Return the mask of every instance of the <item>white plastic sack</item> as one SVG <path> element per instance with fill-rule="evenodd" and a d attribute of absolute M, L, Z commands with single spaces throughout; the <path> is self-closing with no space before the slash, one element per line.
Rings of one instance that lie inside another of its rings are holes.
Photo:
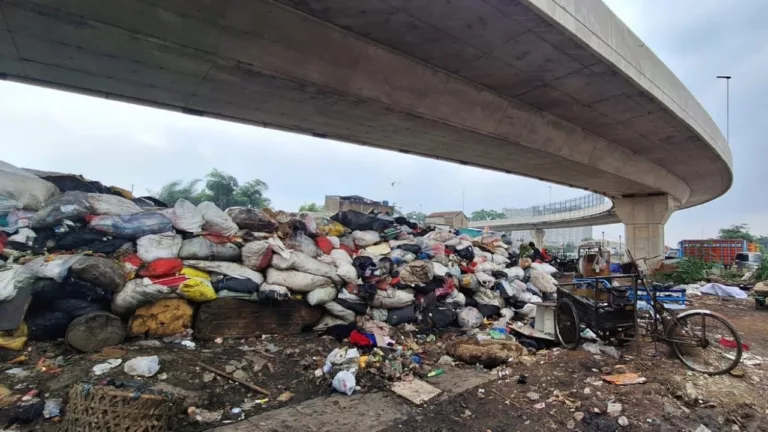
<path fill-rule="evenodd" d="M 500 297 L 496 293 L 496 292 L 482 286 L 476 293 L 474 293 L 473 297 L 479 304 L 495 306 L 500 307 L 505 307 Z"/>
<path fill-rule="evenodd" d="M 323 305 L 328 312 L 334 316 L 342 320 L 346 323 L 351 323 L 355 322 L 355 312 L 345 308 L 334 301 L 324 303 Z"/>
<path fill-rule="evenodd" d="M 336 249 L 340 248 L 340 241 L 338 237 L 334 236 L 326 236 L 327 240 L 330 242 L 334 249 Z"/>
<path fill-rule="evenodd" d="M 181 235 L 171 232 L 147 235 L 137 239 L 137 254 L 143 262 L 148 263 L 161 258 L 177 258 L 183 242 Z"/>
<path fill-rule="evenodd" d="M 260 285 L 264 283 L 265 279 L 261 274 L 237 263 L 217 261 L 187 260 L 183 260 L 184 266 L 191 267 L 210 272 L 214 272 L 241 279 L 249 279 Z"/>
<path fill-rule="evenodd" d="M 268 241 L 265 240 L 248 242 L 241 250 L 241 260 L 244 265 L 255 270 L 262 271 L 268 267 L 271 261 L 273 252 L 271 246 Z"/>
<path fill-rule="evenodd" d="M 203 227 L 205 231 L 225 236 L 233 236 L 239 229 L 238 227 L 226 213 L 220 209 L 212 202 L 207 201 L 200 204 L 197 208 L 204 220 Z"/>
<path fill-rule="evenodd" d="M 445 301 L 448 303 L 454 303 L 458 305 L 463 306 L 466 304 L 466 296 L 458 290 L 454 290 L 446 297 Z"/>
<path fill-rule="evenodd" d="M 291 296 L 291 292 L 285 287 L 277 285 L 265 283 L 259 287 L 259 292 L 268 293 L 275 293 L 276 298 L 281 301 L 288 300 Z"/>
<path fill-rule="evenodd" d="M 364 299 L 354 294 L 349 293 L 346 288 L 343 288 L 339 290 L 338 294 L 338 298 L 342 300 L 344 300 L 348 302 L 359 303 L 365 303 Z"/>
<path fill-rule="evenodd" d="M 376 295 L 370 303 L 371 306 L 375 308 L 392 309 L 399 309 L 415 302 L 415 296 L 411 293 L 405 290 L 398 290 L 394 288 L 391 288 L 385 291 L 379 290 Z"/>
<path fill-rule="evenodd" d="M 498 271 L 503 269 L 503 267 L 493 263 L 493 262 L 486 261 L 486 262 L 479 263 L 475 269 L 476 274 L 479 273 L 485 273 L 489 274 L 494 271 Z"/>
<path fill-rule="evenodd" d="M 331 265 L 323 263 L 300 252 L 294 252 L 287 259 L 279 255 L 274 255 L 271 263 L 272 267 L 281 270 L 294 270 L 305 273 L 326 277 L 334 281 L 339 286 L 342 281 L 337 275 L 337 269 Z"/>
<path fill-rule="evenodd" d="M 193 233 L 202 231 L 204 222 L 203 215 L 194 204 L 184 199 L 178 199 L 173 208 L 173 214 L 171 218 L 174 228 L 178 230 Z"/>
<path fill-rule="evenodd" d="M 306 299 L 310 305 L 315 306 L 323 305 L 335 299 L 339 291 L 334 287 L 322 287 L 314 290 L 307 294 Z"/>
<path fill-rule="evenodd" d="M 371 318 L 376 321 L 385 322 L 387 321 L 388 315 L 388 311 L 387 309 L 379 308 L 371 308 L 370 310 Z"/>
<path fill-rule="evenodd" d="M 53 279 L 58 282 L 62 282 L 65 278 L 70 268 L 76 261 L 80 259 L 81 255 L 58 255 L 49 261 L 44 257 L 39 257 L 25 264 L 21 271 L 22 273 L 39 278 L 46 278 Z M 18 276 L 21 277 L 21 272 Z"/>
<path fill-rule="evenodd" d="M 127 361 L 124 366 L 124 372 L 129 375 L 134 376 L 139 376 L 150 377 L 156 374 L 160 370 L 159 359 L 157 356 L 149 356 L 147 357 L 137 357 Z"/>
<path fill-rule="evenodd" d="M 482 272 L 477 272 L 474 274 L 478 281 L 482 287 L 490 288 L 491 287 L 495 284 L 496 280 L 495 278 L 488 273 Z"/>
<path fill-rule="evenodd" d="M 557 273 L 557 269 L 549 264 L 547 263 L 539 263 L 535 262 L 531 264 L 531 268 L 532 267 L 543 272 L 548 275 L 551 275 Z"/>
<path fill-rule="evenodd" d="M 58 188 L 53 184 L 25 171 L 5 162 L 0 161 L 0 195 L 8 199 L 13 200 L 22 205 L 24 209 L 33 210 L 38 210 L 44 207 L 47 203 L 60 194 Z"/>
<path fill-rule="evenodd" d="M 355 244 L 360 247 L 365 247 L 370 246 L 379 242 L 380 240 L 380 236 L 378 232 L 374 231 L 352 231 L 352 237 Z"/>
<path fill-rule="evenodd" d="M 14 283 L 17 274 L 22 267 L 18 265 L 9 264 L 0 267 L 0 302 L 9 301 L 15 297 L 17 290 Z"/>
<path fill-rule="evenodd" d="M 524 271 L 521 267 L 517 266 L 516 266 L 502 270 L 507 274 L 509 279 L 512 280 L 521 280 L 523 279 L 525 275 Z"/>
<path fill-rule="evenodd" d="M 542 271 L 534 267 L 532 267 L 530 271 L 530 283 L 534 285 L 537 289 L 543 293 L 555 293 L 557 289 L 551 277 Z"/>
<path fill-rule="evenodd" d="M 448 272 L 448 268 L 445 266 L 441 264 L 436 262 L 432 262 L 432 265 L 434 270 L 434 274 L 441 277 L 445 276 Z"/>
<path fill-rule="evenodd" d="M 510 263 L 510 261 L 507 256 L 497 254 L 493 254 L 492 256 L 491 254 L 492 262 L 497 265 L 504 266 L 505 266 Z"/>
<path fill-rule="evenodd" d="M 143 210 L 133 202 L 117 195 L 106 194 L 88 193 L 88 200 L 91 206 L 93 214 L 100 215 L 111 215 L 116 216 L 136 214 Z"/>
<path fill-rule="evenodd" d="M 268 283 L 287 287 L 289 289 L 294 292 L 307 293 L 317 288 L 333 285 L 331 279 L 321 276 L 316 275 L 293 270 L 281 270 L 271 267 L 266 272 L 267 277 L 266 279 Z"/>
<path fill-rule="evenodd" d="M 113 299 L 111 307 L 113 313 L 117 315 L 125 315 L 131 313 L 140 307 L 154 302 L 171 294 L 172 290 L 170 288 L 160 285 L 152 284 L 150 280 L 146 278 L 140 279 L 133 279 L 127 282 L 119 293 L 117 293 Z"/>
<path fill-rule="evenodd" d="M 536 306 L 532 304 L 528 303 L 527 303 L 520 309 L 516 309 L 514 310 L 527 318 L 535 318 L 536 314 Z"/>
<path fill-rule="evenodd" d="M 463 329 L 470 329 L 479 327 L 483 321 L 483 315 L 475 308 L 470 306 L 464 308 L 459 312 L 458 317 L 458 322 L 459 326 Z"/>
<path fill-rule="evenodd" d="M 186 259 L 239 262 L 241 259 L 241 249 L 232 243 L 218 243 L 201 236 L 191 238 L 184 240 L 178 253 L 179 258 Z"/>
<path fill-rule="evenodd" d="M 12 236 L 8 237 L 8 240 L 22 243 L 26 244 L 31 245 L 37 235 L 34 231 L 28 228 L 19 228 L 18 233 Z"/>
<path fill-rule="evenodd" d="M 351 395 L 355 392 L 356 384 L 355 376 L 351 372 L 347 371 L 341 371 L 337 373 L 332 382 L 334 389 L 339 392 L 344 394 Z"/>

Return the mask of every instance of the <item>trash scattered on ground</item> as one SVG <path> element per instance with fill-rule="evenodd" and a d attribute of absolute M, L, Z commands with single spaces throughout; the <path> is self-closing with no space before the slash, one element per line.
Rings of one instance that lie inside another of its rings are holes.
<path fill-rule="evenodd" d="M 96 375 L 101 375 L 107 372 L 113 368 L 122 364 L 122 359 L 110 359 L 106 361 L 106 362 L 94 365 L 92 368 L 93 373 Z"/>
<path fill-rule="evenodd" d="M 415 379 L 411 381 L 399 381 L 392 384 L 391 389 L 393 392 L 417 405 L 424 404 L 440 394 L 441 390 L 419 379 Z"/>
<path fill-rule="evenodd" d="M 647 378 L 642 377 L 635 373 L 622 373 L 624 374 L 619 374 L 603 376 L 601 378 L 607 382 L 612 384 L 621 386 L 626 385 L 641 384 L 647 382 Z"/>
<path fill-rule="evenodd" d="M 156 374 L 160 370 L 159 358 L 156 356 L 150 356 L 146 357 L 137 357 L 127 361 L 124 366 L 125 373 L 132 376 L 139 376 L 150 377 Z"/>

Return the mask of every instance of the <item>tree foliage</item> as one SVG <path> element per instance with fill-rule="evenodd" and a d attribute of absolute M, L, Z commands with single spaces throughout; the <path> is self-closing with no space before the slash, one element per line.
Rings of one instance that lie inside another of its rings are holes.
<path fill-rule="evenodd" d="M 424 223 L 427 215 L 421 212 L 412 211 L 405 214 L 406 219 L 411 220 L 418 221 L 416 222 Z"/>
<path fill-rule="evenodd" d="M 240 185 L 237 179 L 233 176 L 215 168 L 205 176 L 204 188 L 200 189 L 199 186 L 203 179 L 194 179 L 187 182 L 180 180 L 171 181 L 165 185 L 157 192 L 152 194 L 162 201 L 171 206 L 181 197 L 195 204 L 205 201 L 211 201 L 222 209 L 235 206 L 258 208 L 268 207 L 271 201 L 263 195 L 268 189 L 267 184 L 259 179 L 255 179 Z"/>
<path fill-rule="evenodd" d="M 499 211 L 482 209 L 472 213 L 470 219 L 473 221 L 478 221 L 493 220 L 504 219 L 505 217 L 504 213 Z"/>
<path fill-rule="evenodd" d="M 308 203 L 305 203 L 300 206 L 299 211 L 300 212 L 323 212 L 324 210 L 324 206 L 322 206 L 316 203 L 312 202 Z"/>
<path fill-rule="evenodd" d="M 719 232 L 718 238 L 723 239 L 741 239 L 745 240 L 750 243 L 756 243 L 757 237 L 750 232 L 749 225 L 741 223 L 743 224 L 732 225 L 727 228 L 720 229 Z"/>

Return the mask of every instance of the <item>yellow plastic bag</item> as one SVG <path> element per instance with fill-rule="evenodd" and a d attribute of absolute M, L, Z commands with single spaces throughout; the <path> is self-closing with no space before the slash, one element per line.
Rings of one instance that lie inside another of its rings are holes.
<path fill-rule="evenodd" d="M 318 233 L 323 233 L 329 236 L 340 236 L 344 235 L 345 231 L 345 227 L 336 221 L 328 220 L 328 224 L 322 224 L 318 222 L 317 229 Z"/>
<path fill-rule="evenodd" d="M 210 274 L 204 271 L 189 267 L 184 267 L 179 273 L 186 276 L 190 278 L 195 278 L 207 280 L 211 280 Z"/>
<path fill-rule="evenodd" d="M 182 296 L 193 302 L 204 302 L 213 300 L 217 298 L 217 295 L 210 282 L 203 279 L 189 279 L 186 281 L 182 282 L 179 287 L 179 291 Z"/>
<path fill-rule="evenodd" d="M 15 330 L 4 331 L 0 332 L 0 348 L 18 351 L 22 350 L 27 340 L 28 332 L 26 323 L 22 322 L 22 324 Z"/>

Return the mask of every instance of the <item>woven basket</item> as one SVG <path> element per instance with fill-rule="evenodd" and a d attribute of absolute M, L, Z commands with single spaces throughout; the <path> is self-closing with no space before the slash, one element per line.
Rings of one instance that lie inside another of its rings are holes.
<path fill-rule="evenodd" d="M 90 386 L 79 384 L 71 389 L 63 424 L 62 432 L 166 432 L 172 430 L 174 421 L 179 405 L 174 399 L 152 394 L 136 395 L 128 391 L 118 390 L 112 387 Z"/>

